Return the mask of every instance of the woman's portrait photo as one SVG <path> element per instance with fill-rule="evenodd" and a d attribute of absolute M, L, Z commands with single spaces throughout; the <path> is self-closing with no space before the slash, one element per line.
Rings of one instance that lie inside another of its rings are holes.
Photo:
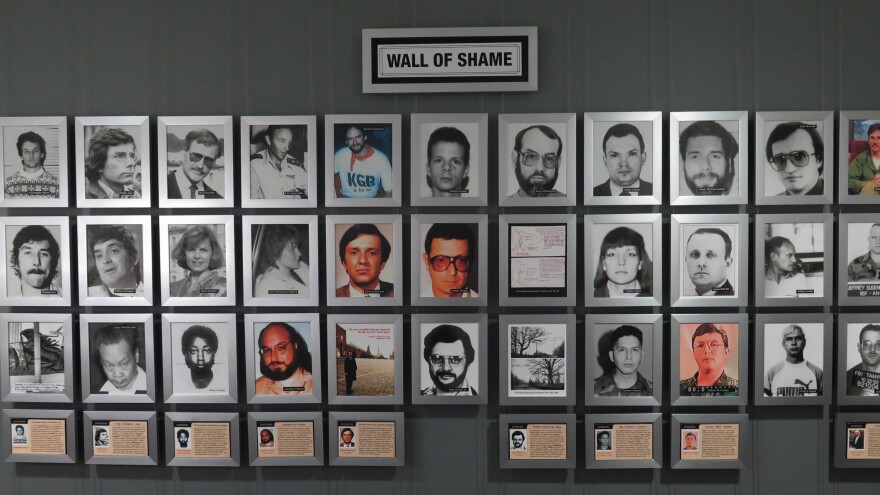
<path fill-rule="evenodd" d="M 652 295 L 653 266 L 643 235 L 629 227 L 620 226 L 609 231 L 602 240 L 593 284 L 595 297 L 636 297 Z M 651 224 L 644 225 L 650 233 Z"/>
<path fill-rule="evenodd" d="M 274 224 L 272 225 L 252 225 L 253 293 L 255 297 L 309 297 L 309 271 L 308 256 L 309 250 L 308 225 L 289 225 Z"/>
<path fill-rule="evenodd" d="M 225 236 L 224 225 L 173 225 L 168 228 L 171 242 L 170 265 L 170 297 L 226 297 L 227 289 L 224 266 L 225 252 L 217 237 Z"/>

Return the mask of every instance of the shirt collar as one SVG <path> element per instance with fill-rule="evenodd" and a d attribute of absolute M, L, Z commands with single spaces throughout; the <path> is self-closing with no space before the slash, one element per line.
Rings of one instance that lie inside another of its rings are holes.
<path fill-rule="evenodd" d="M 613 181 L 609 180 L 610 189 L 611 193 L 611 196 L 620 196 L 624 192 L 624 188 L 614 183 Z M 628 188 L 632 188 L 637 187 L 641 190 L 642 182 L 639 178 L 632 186 L 628 186 Z M 633 194 L 633 192 L 627 191 L 629 195 L 638 195 L 638 193 Z"/>
<path fill-rule="evenodd" d="M 182 170 L 178 170 L 174 175 L 178 185 L 178 188 L 180 191 L 182 199 L 189 199 L 190 186 L 195 185 L 197 190 L 198 191 L 204 191 L 204 181 L 199 181 L 198 183 L 194 184 L 186 177 Z M 200 199 L 200 197 L 197 193 L 197 199 Z"/>

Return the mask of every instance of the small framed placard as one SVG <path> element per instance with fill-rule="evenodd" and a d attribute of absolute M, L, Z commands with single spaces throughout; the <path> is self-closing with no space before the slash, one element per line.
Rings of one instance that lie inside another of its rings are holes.
<path fill-rule="evenodd" d="M 498 417 L 500 469 L 570 469 L 575 467 L 576 438 L 575 429 L 577 417 L 573 414 L 503 414 Z"/>
<path fill-rule="evenodd" d="M 250 412 L 247 417 L 247 434 L 249 461 L 250 466 L 324 466 L 323 420 L 321 412 Z"/>
<path fill-rule="evenodd" d="M 670 448 L 672 469 L 747 469 L 751 463 L 751 432 L 748 414 L 672 414 Z"/>
<path fill-rule="evenodd" d="M 112 411 L 84 411 L 83 416 L 85 464 L 133 465 L 158 465 L 158 456 L 157 412 L 152 411 Z"/>
<path fill-rule="evenodd" d="M 344 466 L 386 466 L 399 467 L 405 465 L 405 439 L 404 412 L 329 412 L 328 435 L 330 446 L 329 465 Z"/>
<path fill-rule="evenodd" d="M 838 413 L 835 418 L 834 453 L 834 467 L 839 468 L 870 468 L 877 469 L 880 465 L 880 414 L 874 413 Z"/>
<path fill-rule="evenodd" d="M 0 442 L 2 459 L 7 462 L 50 463 L 72 464 L 76 462 L 78 449 L 77 444 L 76 426 L 74 421 L 75 411 L 69 410 L 38 410 L 4 409 L 2 413 L 2 422 L 0 422 Z"/>
<path fill-rule="evenodd" d="M 658 413 L 642 413 L 638 414 L 613 414 L 585 415 L 586 469 L 662 469 L 662 415 Z"/>
<path fill-rule="evenodd" d="M 207 466 L 236 467 L 240 465 L 240 448 L 239 417 L 238 413 L 193 413 L 167 412 L 165 416 L 165 442 L 166 462 L 168 466 Z"/>

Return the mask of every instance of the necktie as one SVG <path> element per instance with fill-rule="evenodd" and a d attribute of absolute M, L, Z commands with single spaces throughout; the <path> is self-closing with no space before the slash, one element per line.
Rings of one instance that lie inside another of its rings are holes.
<path fill-rule="evenodd" d="M 195 184 L 191 185 L 189 189 L 190 191 L 190 199 L 196 199 L 196 194 L 197 188 Z"/>
<path fill-rule="evenodd" d="M 619 194 L 619 196 L 630 196 L 632 195 L 628 192 L 624 191 Z"/>

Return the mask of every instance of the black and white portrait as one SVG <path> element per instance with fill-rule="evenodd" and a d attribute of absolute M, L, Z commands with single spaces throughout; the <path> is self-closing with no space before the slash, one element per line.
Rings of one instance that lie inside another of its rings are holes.
<path fill-rule="evenodd" d="M 553 123 L 509 123 L 501 132 L 507 133 L 506 140 L 510 149 L 499 150 L 501 165 L 499 174 L 507 176 L 503 182 L 507 188 L 499 190 L 499 198 L 529 198 L 566 197 L 569 191 L 567 164 L 567 153 L 574 152 L 574 143 L 567 142 L 568 131 L 566 122 Z M 507 166 L 503 165 L 509 155 Z"/>
<path fill-rule="evenodd" d="M 170 322 L 172 390 L 174 395 L 213 395 L 228 396 L 230 389 L 228 368 L 232 357 L 229 357 L 237 351 L 229 346 L 229 334 L 236 331 L 225 322 L 192 323 L 188 322 Z"/>
<path fill-rule="evenodd" d="M 824 381 L 824 323 L 765 323 L 763 330 L 764 335 L 763 346 L 764 359 L 763 366 L 763 397 L 803 397 L 823 395 Z"/>
<path fill-rule="evenodd" d="M 6 278 L 6 296 L 11 301 L 28 298 L 62 298 L 67 289 L 62 282 L 67 255 L 66 236 L 61 234 L 66 225 L 5 225 Z"/>
<path fill-rule="evenodd" d="M 22 394 L 61 393 L 65 392 L 65 369 L 69 364 L 65 364 L 64 332 L 65 328 L 63 322 L 31 322 L 9 321 L 6 328 L 1 331 L 7 332 L 8 354 L 9 364 L 8 368 L 9 392 Z"/>
<path fill-rule="evenodd" d="M 846 395 L 852 397 L 862 396 L 873 397 L 880 397 L 880 321 L 873 323 L 847 323 L 846 328 L 846 340 L 845 344 L 846 352 Z M 842 327 L 839 331 L 845 331 Z"/>
<path fill-rule="evenodd" d="M 607 429 L 595 429 L 595 451 L 614 451 L 613 440 L 613 430 Z"/>
<path fill-rule="evenodd" d="M 11 434 L 11 442 L 13 446 L 26 446 L 30 444 L 29 435 L 29 429 L 30 425 L 25 420 L 21 422 L 14 422 L 10 424 Z"/>
<path fill-rule="evenodd" d="M 308 149 L 308 126 L 304 124 L 274 124 L 270 125 L 249 125 L 249 161 L 250 183 L 249 196 L 251 200 L 266 200 L 308 199 L 309 179 L 309 153 L 314 151 Z"/>
<path fill-rule="evenodd" d="M 192 449 L 192 427 L 190 426 L 185 427 L 179 426 L 174 426 L 174 433 L 175 437 L 174 446 L 175 450 L 188 450 Z"/>
<path fill-rule="evenodd" d="M 647 196 L 653 196 L 654 164 L 653 121 L 613 122 L 606 121 L 593 123 L 592 177 L 594 197 Z"/>
<path fill-rule="evenodd" d="M 84 170 L 77 172 L 84 174 L 83 200 L 118 200 L 149 198 L 149 191 L 143 191 L 143 176 L 150 173 L 149 163 L 143 168 L 141 158 L 144 150 L 149 147 L 149 142 L 142 142 L 142 127 L 138 125 L 83 125 L 83 140 L 80 149 L 83 154 Z"/>
<path fill-rule="evenodd" d="M 592 225 L 591 233 L 587 235 L 592 245 L 592 253 L 596 253 L 595 260 L 586 260 L 594 264 L 592 291 L 595 298 L 649 297 L 654 296 L 653 280 L 654 272 L 652 257 L 654 252 L 653 223 L 635 223 L 619 224 L 597 223 Z"/>
<path fill-rule="evenodd" d="M 681 257 L 682 273 L 678 274 L 681 296 L 686 297 L 701 296 L 732 297 L 737 295 L 739 290 L 744 290 L 738 279 L 738 264 L 740 254 L 738 250 L 739 224 L 683 224 L 680 230 L 681 234 L 679 240 L 680 252 L 672 255 Z"/>
<path fill-rule="evenodd" d="M 510 397 L 565 397 L 567 389 L 566 376 L 566 354 L 567 348 L 565 324 L 509 324 L 506 329 L 510 346 L 508 353 L 508 367 L 510 371 L 507 393 Z"/>
<path fill-rule="evenodd" d="M 253 296 L 257 298 L 270 298 L 289 299 L 310 297 L 310 244 L 308 224 L 251 224 L 249 233 L 251 240 L 252 278 Z"/>
<path fill-rule="evenodd" d="M 824 224 L 820 222 L 814 223 L 766 223 L 762 233 L 764 246 L 763 275 L 764 297 L 771 298 L 823 297 L 824 293 L 824 257 L 825 251 Z"/>
<path fill-rule="evenodd" d="M 528 432 L 527 428 L 510 428 L 509 431 L 510 438 L 509 443 L 509 447 L 511 451 L 529 451 L 528 440 Z"/>
<path fill-rule="evenodd" d="M 478 250 L 479 242 L 479 225 L 475 223 L 432 223 L 434 224 L 419 224 L 422 252 L 419 267 L 419 287 L 421 297 L 444 298 L 470 298 L 478 296 L 479 286 Z"/>
<path fill-rule="evenodd" d="M 424 164 L 423 179 L 418 190 L 421 198 L 430 198 L 479 197 L 480 181 L 487 179 L 480 176 L 480 161 L 483 151 L 479 134 L 480 126 L 477 122 L 459 123 L 420 123 L 413 147 L 418 146 L 417 150 L 419 158 L 418 164 Z"/>
<path fill-rule="evenodd" d="M 60 140 L 66 137 L 66 133 L 61 131 L 59 125 L 11 125 L 2 125 L 3 161 L 3 200 L 55 200 L 63 197 L 60 176 L 61 168 L 67 168 L 67 157 L 60 154 Z M 32 206 L 46 206 L 38 202 Z"/>
<path fill-rule="evenodd" d="M 597 377 L 592 385 L 593 397 L 650 397 L 654 395 L 654 381 L 660 378 L 654 376 L 654 331 L 653 324 L 639 323 L 612 324 L 608 323 L 596 323 L 591 333 L 593 340 L 587 347 L 587 366 L 593 367 L 591 375 Z"/>
<path fill-rule="evenodd" d="M 167 155 L 167 176 L 161 180 L 167 180 L 167 199 L 187 199 L 192 200 L 215 199 L 223 199 L 229 196 L 225 175 L 225 146 L 230 146 L 225 141 L 224 125 L 166 125 L 165 129 L 166 135 L 166 149 L 158 151 Z"/>
<path fill-rule="evenodd" d="M 760 141 L 756 158 L 763 166 L 764 196 L 821 196 L 825 194 L 825 130 L 825 123 L 821 119 L 807 121 L 769 121 L 764 123 L 764 135 L 755 137 Z M 833 157 L 833 148 L 829 148 L 829 157 Z"/>
<path fill-rule="evenodd" d="M 111 447 L 111 444 L 109 426 L 93 426 L 92 429 L 93 447 Z"/>
<path fill-rule="evenodd" d="M 84 243 L 80 251 L 84 252 L 87 271 L 87 293 L 89 297 L 145 297 L 144 268 L 144 226 L 140 224 L 92 225 L 85 226 L 86 238 L 79 241 Z"/>
<path fill-rule="evenodd" d="M 846 232 L 840 232 L 841 236 L 846 236 L 847 253 L 841 253 L 847 261 L 847 271 L 846 276 L 847 290 L 846 294 L 851 297 L 867 297 L 880 295 L 880 215 L 876 223 L 854 222 L 848 222 Z"/>
<path fill-rule="evenodd" d="M 89 368 L 89 393 L 97 395 L 106 394 L 112 395 L 119 394 L 130 395 L 147 393 L 148 383 L 147 366 L 146 333 L 145 324 L 140 322 L 121 322 L 117 323 L 97 322 L 89 322 L 87 326 L 88 336 L 88 351 L 84 354 L 90 360 L 82 365 Z"/>
<path fill-rule="evenodd" d="M 169 291 L 170 297 L 225 297 L 229 291 L 226 268 L 226 258 L 227 236 L 233 233 L 227 231 L 226 224 L 207 224 L 203 225 L 181 224 L 169 224 L 167 233 L 169 245 L 169 265 L 163 269 L 168 270 Z"/>
<path fill-rule="evenodd" d="M 413 345 L 420 345 L 422 350 L 419 366 L 420 394 L 424 396 L 474 396 L 486 391 L 479 391 L 479 376 L 481 364 L 479 360 L 479 323 L 450 323 L 446 324 L 430 323 L 422 323 L 417 335 L 418 341 Z"/>
<path fill-rule="evenodd" d="M 740 149 L 739 120 L 699 120 L 697 121 L 683 121 L 679 123 L 678 145 L 680 165 L 679 175 L 679 196 L 737 196 L 748 192 L 739 190 L 740 154 L 743 150 Z"/>

